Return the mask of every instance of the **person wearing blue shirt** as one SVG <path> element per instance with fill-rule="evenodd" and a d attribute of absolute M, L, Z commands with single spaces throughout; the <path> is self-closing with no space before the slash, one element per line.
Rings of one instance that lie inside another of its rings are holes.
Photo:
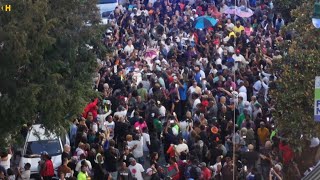
<path fill-rule="evenodd" d="M 187 98 L 187 94 L 188 88 L 187 83 L 183 81 L 183 79 L 179 80 L 181 81 L 176 81 L 179 87 L 178 89 L 180 97 L 180 103 L 179 101 L 181 108 L 181 115 L 184 116 L 186 114 Z M 183 117 L 179 117 L 178 117 L 179 119 Z"/>

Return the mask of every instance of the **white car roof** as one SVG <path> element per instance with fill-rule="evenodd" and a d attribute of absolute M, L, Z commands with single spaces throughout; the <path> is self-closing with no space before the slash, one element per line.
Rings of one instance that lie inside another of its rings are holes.
<path fill-rule="evenodd" d="M 40 124 L 35 124 L 37 125 L 32 125 L 31 129 L 29 131 L 27 138 L 27 142 L 30 142 L 42 140 L 54 140 L 58 138 L 56 134 L 50 132 L 46 132 L 45 128 Z"/>

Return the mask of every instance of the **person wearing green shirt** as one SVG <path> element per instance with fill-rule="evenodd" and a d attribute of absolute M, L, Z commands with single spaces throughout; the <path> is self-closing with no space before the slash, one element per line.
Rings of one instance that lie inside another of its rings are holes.
<path fill-rule="evenodd" d="M 139 83 L 137 91 L 138 95 L 140 96 L 142 101 L 145 102 L 143 101 L 147 101 L 148 95 L 147 89 L 144 88 L 142 83 Z"/>
<path fill-rule="evenodd" d="M 242 126 L 242 124 L 245 119 L 246 119 L 247 111 L 245 110 L 244 109 L 243 113 L 240 114 L 237 119 L 237 125 L 240 129 Z"/>
<path fill-rule="evenodd" d="M 91 179 L 88 175 L 86 171 L 87 167 L 84 165 L 82 165 L 81 168 L 81 170 L 77 176 L 77 180 L 90 180 Z"/>

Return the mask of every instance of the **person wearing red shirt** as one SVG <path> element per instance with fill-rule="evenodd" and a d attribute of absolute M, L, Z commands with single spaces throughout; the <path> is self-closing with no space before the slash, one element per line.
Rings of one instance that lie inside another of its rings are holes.
<path fill-rule="evenodd" d="M 282 153 L 282 157 L 284 164 L 288 164 L 289 163 L 293 160 L 294 156 L 294 155 L 293 151 L 285 141 L 281 141 L 279 145 L 279 149 Z"/>
<path fill-rule="evenodd" d="M 98 108 L 97 103 L 98 105 L 98 98 L 97 98 L 92 102 L 90 103 L 86 106 L 82 115 L 85 119 L 87 119 L 88 113 L 91 112 L 93 116 L 94 121 L 97 117 L 98 111 L 97 113 Z"/>
<path fill-rule="evenodd" d="M 210 169 L 206 167 L 206 163 L 205 162 L 201 162 L 203 163 L 200 163 L 200 165 L 202 173 L 201 172 L 202 176 L 201 179 L 204 180 L 210 180 L 212 175 L 212 173 Z"/>
<path fill-rule="evenodd" d="M 53 178 L 54 174 L 54 169 L 53 164 L 50 157 L 47 152 L 43 152 L 42 155 L 43 163 L 39 162 L 41 167 L 40 170 L 40 175 L 42 176 L 43 180 L 51 180 Z"/>

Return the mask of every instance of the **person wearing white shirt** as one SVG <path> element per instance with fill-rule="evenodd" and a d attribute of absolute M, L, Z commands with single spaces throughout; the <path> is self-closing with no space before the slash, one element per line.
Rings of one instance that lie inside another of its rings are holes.
<path fill-rule="evenodd" d="M 262 87 L 262 83 L 260 79 L 256 81 L 253 86 L 253 95 L 255 95 L 256 96 L 261 88 Z"/>
<path fill-rule="evenodd" d="M 158 109 L 159 109 L 159 113 L 160 117 L 165 117 L 166 113 L 166 109 L 163 105 L 162 106 L 160 101 L 157 101 Z"/>
<path fill-rule="evenodd" d="M 175 152 L 178 157 L 179 157 L 182 152 L 188 153 L 189 151 L 188 145 L 184 143 L 183 139 L 181 138 L 179 138 L 179 143 L 178 145 L 174 145 Z"/>
<path fill-rule="evenodd" d="M 121 117 L 125 118 L 127 114 L 127 110 L 123 107 L 121 105 L 118 109 L 118 111 L 114 113 L 114 116 L 118 116 L 120 118 Z"/>
<path fill-rule="evenodd" d="M 216 65 L 221 65 L 222 63 L 222 59 L 220 57 L 216 59 L 215 62 Z"/>
<path fill-rule="evenodd" d="M 140 159 L 140 162 L 144 160 L 141 159 L 143 156 L 143 135 L 142 138 L 141 136 L 139 140 L 137 136 L 135 139 L 137 139 L 132 141 L 127 142 L 129 149 L 133 150 L 132 151 L 133 156 L 137 159 L 139 160 Z"/>
<path fill-rule="evenodd" d="M 81 165 L 82 161 L 85 161 L 86 165 L 87 165 L 89 170 L 93 169 L 92 168 L 91 162 L 87 160 L 86 159 L 85 155 L 83 154 L 81 154 L 80 157 L 80 159 L 77 163 L 75 169 L 76 172 L 79 172 L 81 169 L 82 163 Z"/>
<path fill-rule="evenodd" d="M 244 67 L 248 64 L 250 63 L 247 61 L 246 60 L 242 54 L 240 54 L 240 50 L 236 50 L 236 51 L 235 55 L 234 53 L 232 57 L 235 61 L 236 62 L 240 64 L 235 64 L 239 67 L 240 65 L 240 67 Z"/>
<path fill-rule="evenodd" d="M 131 53 L 134 51 L 134 47 L 132 43 L 132 40 L 129 40 L 127 45 L 125 46 L 124 51 L 128 56 L 132 54 Z"/>
<path fill-rule="evenodd" d="M 228 19 L 226 24 L 225 24 L 227 29 L 230 28 L 228 29 L 233 29 L 235 25 L 231 22 L 231 19 Z"/>
<path fill-rule="evenodd" d="M 243 98 L 243 101 L 247 101 L 247 90 L 245 86 L 244 87 L 244 83 L 242 80 L 239 84 L 240 88 L 238 89 L 239 95 L 240 97 L 240 94 Z"/>
<path fill-rule="evenodd" d="M 199 97 L 197 98 L 196 98 L 193 104 L 193 111 L 195 111 L 197 107 L 197 105 L 201 103 L 201 101 Z M 198 96 L 197 94 L 196 96 Z"/>
<path fill-rule="evenodd" d="M 12 156 L 11 151 L 8 153 L 6 152 L 1 155 L 0 165 L 4 167 L 6 170 L 10 168 L 11 162 L 10 164 Z"/>
<path fill-rule="evenodd" d="M 269 79 L 266 77 L 264 77 L 262 81 L 262 86 L 265 90 L 264 96 L 265 100 L 267 97 L 269 88 L 268 83 Z"/>
<path fill-rule="evenodd" d="M 136 162 L 137 161 L 133 158 L 131 158 L 129 159 L 130 163 L 130 164 L 128 168 L 129 168 L 131 175 L 131 176 L 137 180 L 144 180 L 143 177 L 143 172 L 145 171 L 142 165 Z"/>
<path fill-rule="evenodd" d="M 108 116 L 107 121 L 104 122 L 104 126 L 103 126 L 106 131 L 107 129 L 110 133 L 109 137 L 112 139 L 114 136 L 115 122 L 113 120 L 112 116 Z"/>
<path fill-rule="evenodd" d="M 19 177 L 16 179 L 21 180 L 30 180 L 31 173 L 30 168 L 31 168 L 31 164 L 30 163 L 26 163 L 24 166 L 24 169 L 23 170 L 19 169 L 18 168 L 18 173 L 17 177 Z"/>
<path fill-rule="evenodd" d="M 141 131 L 143 131 L 142 135 L 143 139 L 143 150 L 144 162 L 148 160 L 147 159 L 149 158 L 149 149 L 148 145 L 149 147 L 151 143 L 150 138 L 150 136 L 147 131 L 148 131 L 147 128 L 145 128 Z"/>

